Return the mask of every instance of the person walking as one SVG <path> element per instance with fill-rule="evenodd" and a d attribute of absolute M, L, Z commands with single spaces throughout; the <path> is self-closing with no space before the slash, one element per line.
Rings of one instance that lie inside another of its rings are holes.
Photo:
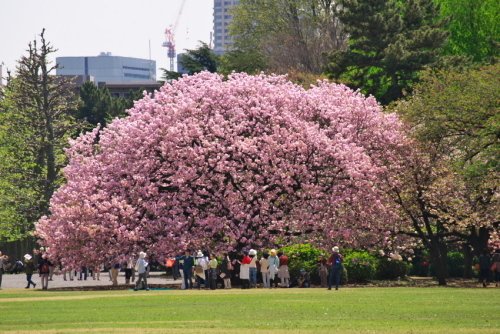
<path fill-rule="evenodd" d="M 497 288 L 500 280 L 500 249 L 497 249 L 493 255 L 492 258 L 493 265 L 492 266 L 493 271 L 494 275 L 495 285 Z"/>
<path fill-rule="evenodd" d="M 146 253 L 142 252 L 139 253 L 139 258 L 136 263 L 135 268 L 138 274 L 138 279 L 136 283 L 134 291 L 138 291 L 141 281 L 144 280 L 145 286 L 146 291 L 149 291 L 149 289 L 147 281 L 147 277 L 148 269 L 147 271 L 148 263 L 145 259 L 146 257 Z"/>
<path fill-rule="evenodd" d="M 134 266 L 133 260 L 134 261 L 133 257 L 130 256 L 127 260 L 125 270 L 125 278 L 126 282 L 124 283 L 129 284 L 130 282 L 130 280 L 132 276 L 132 270 Z"/>
<path fill-rule="evenodd" d="M 42 284 L 42 289 L 48 289 L 48 283 L 49 279 L 50 267 L 51 263 L 48 257 L 48 254 L 42 254 L 42 259 L 39 265 L 39 274 L 41 278 Z"/>
<path fill-rule="evenodd" d="M 269 259 L 269 254 L 267 253 L 263 253 L 263 255 L 260 261 L 260 269 L 262 277 L 263 284 L 263 288 L 270 288 L 269 271 L 269 262 L 268 257 Z"/>
<path fill-rule="evenodd" d="M 330 257 L 328 261 L 328 263 L 331 267 L 329 280 L 328 290 L 331 290 L 334 280 L 335 282 L 335 290 L 338 290 L 338 287 L 340 283 L 341 275 L 343 268 L 343 258 L 341 254 L 339 254 L 339 247 L 336 246 L 332 248 L 333 253 Z"/>
<path fill-rule="evenodd" d="M 3 255 L 1 251 L 0 252 L 0 289 L 1 291 L 2 279 L 3 275 L 7 269 L 8 261 L 8 257 L 7 255 Z"/>
<path fill-rule="evenodd" d="M 231 273 L 233 269 L 233 267 L 230 259 L 227 252 L 223 252 L 223 259 L 221 265 L 221 277 L 223 278 L 224 284 L 224 289 L 231 289 Z"/>
<path fill-rule="evenodd" d="M 491 265 L 491 261 L 488 252 L 488 248 L 484 249 L 482 254 L 479 256 L 480 274 L 480 279 L 481 279 L 483 283 L 483 287 L 486 288 L 487 286 L 487 282 Z"/>
<path fill-rule="evenodd" d="M 26 289 L 29 289 L 31 284 L 32 286 L 33 284 L 33 288 L 36 288 L 36 284 L 32 281 L 32 274 L 33 276 L 35 269 L 36 271 L 36 267 L 32 260 L 32 256 L 29 254 L 24 255 L 25 263 L 26 279 L 28 283 Z"/>

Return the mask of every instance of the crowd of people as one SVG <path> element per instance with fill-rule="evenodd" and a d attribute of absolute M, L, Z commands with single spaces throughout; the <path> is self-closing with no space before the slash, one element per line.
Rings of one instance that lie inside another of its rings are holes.
<path fill-rule="evenodd" d="M 262 287 L 269 289 L 297 287 L 302 288 L 307 288 L 311 286 L 310 275 L 304 268 L 300 269 L 300 276 L 291 280 L 290 273 L 288 267 L 290 259 L 282 252 L 278 252 L 274 249 L 262 253 L 259 259 L 256 249 L 244 250 L 241 254 L 232 254 L 232 259 L 226 251 L 218 258 L 216 254 L 205 251 L 199 251 L 193 252 L 188 248 L 184 254 L 167 259 L 165 266 L 172 267 L 174 281 L 181 278 L 181 289 L 200 289 L 215 290 L 220 282 L 224 289 L 232 289 L 232 282 L 237 281 L 243 289 L 257 288 L 258 277 L 262 283 Z M 44 250 L 34 250 L 38 260 L 35 264 L 33 255 L 28 254 L 24 255 L 24 262 L 16 260 L 13 265 L 9 263 L 9 257 L 0 253 L 0 290 L 3 275 L 10 267 L 10 272 L 15 274 L 25 270 L 27 285 L 25 289 L 34 288 L 38 285 L 31 279 L 37 270 L 40 276 L 42 289 L 47 289 L 49 282 L 53 280 L 53 276 L 56 271 L 63 274 L 63 280 L 87 280 L 87 276 L 100 281 L 100 274 L 105 268 L 104 264 L 100 265 L 96 270 L 83 266 L 78 270 L 66 270 L 61 263 L 55 263 Z M 148 261 L 148 254 L 140 252 L 138 258 L 133 256 L 128 257 L 125 262 L 110 260 L 106 265 L 109 275 L 109 279 L 113 285 L 118 285 L 118 275 L 120 270 L 125 271 L 125 284 L 135 283 L 134 290 L 144 289 L 149 290 L 147 281 L 152 261 Z M 318 261 L 319 268 L 318 272 L 321 280 L 321 287 L 338 290 L 341 279 L 344 259 L 339 252 L 339 248 L 335 245 L 329 258 L 324 257 Z M 491 270 L 494 274 L 494 280 L 497 287 L 500 280 L 500 252 L 496 252 L 491 258 L 486 249 L 478 260 L 476 267 L 485 288 Z"/>
<path fill-rule="evenodd" d="M 198 251 L 193 254 L 189 248 L 184 255 L 175 257 L 173 266 L 178 265 L 182 280 L 181 289 L 194 289 L 195 283 L 197 289 L 217 289 L 217 281 L 219 277 L 223 280 L 223 289 L 232 289 L 231 280 L 234 275 L 238 276 L 242 289 L 257 288 L 258 274 L 261 273 L 262 287 L 270 289 L 279 287 L 284 288 L 296 287 L 307 288 L 311 287 L 310 275 L 304 268 L 300 268 L 300 275 L 297 280 L 291 281 L 288 265 L 290 260 L 285 254 L 274 249 L 263 253 L 259 260 L 256 250 L 243 251 L 239 257 L 231 259 L 226 251 L 222 256 L 222 260 L 220 264 L 215 255 L 207 252 Z M 333 285 L 337 291 L 341 277 L 343 258 L 339 252 L 339 248 L 336 246 L 332 248 L 333 253 L 329 259 L 319 260 L 322 287 L 327 287 L 327 278 L 329 275 L 328 290 L 331 290 Z"/>

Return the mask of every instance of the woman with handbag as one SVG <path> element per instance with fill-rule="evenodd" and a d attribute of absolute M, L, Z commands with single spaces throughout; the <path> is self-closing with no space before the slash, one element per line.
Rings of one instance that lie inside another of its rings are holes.
<path fill-rule="evenodd" d="M 221 275 L 220 275 L 224 282 L 224 289 L 231 289 L 231 273 L 234 268 L 233 267 L 230 259 L 227 252 L 223 252 L 223 258 L 221 264 Z"/>

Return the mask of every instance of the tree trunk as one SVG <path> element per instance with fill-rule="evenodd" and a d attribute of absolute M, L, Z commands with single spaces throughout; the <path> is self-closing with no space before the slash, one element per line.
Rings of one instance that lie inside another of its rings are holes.
<path fill-rule="evenodd" d="M 430 249 L 429 247 L 430 255 L 435 269 L 437 281 L 440 286 L 444 286 L 447 284 L 446 279 L 448 278 L 447 261 L 447 246 L 443 243 L 438 240 L 431 240 Z"/>
<path fill-rule="evenodd" d="M 473 272 L 472 268 L 474 255 L 472 251 L 471 247 L 468 243 L 463 245 L 463 249 L 462 251 L 464 255 L 464 273 L 463 277 L 469 279 L 473 278 Z"/>

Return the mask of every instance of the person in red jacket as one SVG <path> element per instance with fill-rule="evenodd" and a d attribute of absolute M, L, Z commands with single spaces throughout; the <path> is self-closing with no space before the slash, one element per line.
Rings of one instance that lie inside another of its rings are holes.
<path fill-rule="evenodd" d="M 281 280 L 281 287 L 284 288 L 288 288 L 289 284 L 290 276 L 288 268 L 289 260 L 287 256 L 284 253 L 280 252 L 278 254 L 280 262 L 280 268 L 279 266 L 278 276 Z"/>
<path fill-rule="evenodd" d="M 329 285 L 328 290 L 331 290 L 334 279 L 335 281 L 335 290 L 338 290 L 338 287 L 340 282 L 343 265 L 343 258 L 341 254 L 339 254 L 339 247 L 336 246 L 332 248 L 333 253 L 330 257 L 328 261 L 328 265 L 329 263 L 331 270 L 330 268 Z"/>

